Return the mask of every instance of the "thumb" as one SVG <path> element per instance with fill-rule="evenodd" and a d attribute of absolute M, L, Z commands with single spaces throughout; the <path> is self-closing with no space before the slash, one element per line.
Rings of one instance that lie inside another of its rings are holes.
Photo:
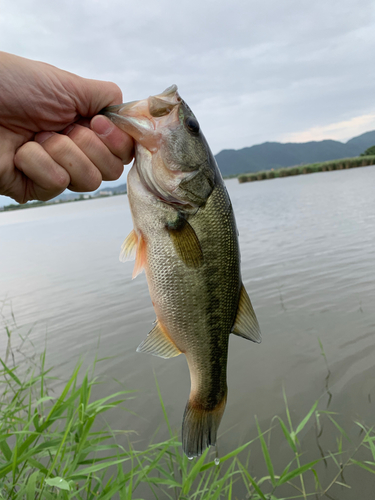
<path fill-rule="evenodd" d="M 96 115 L 91 121 L 90 128 L 94 131 L 113 154 L 122 159 L 123 163 L 127 164 L 132 161 L 134 154 L 134 146 L 133 139 L 126 133 L 116 126 L 106 117 L 102 115 Z"/>
<path fill-rule="evenodd" d="M 75 88 L 73 91 L 73 97 L 76 101 L 76 107 L 79 114 L 84 117 L 91 117 L 97 114 L 100 110 L 109 105 L 120 104 L 123 102 L 121 89 L 114 83 L 97 80 L 87 79 L 81 77 L 77 77 L 78 81 L 75 82 Z"/>

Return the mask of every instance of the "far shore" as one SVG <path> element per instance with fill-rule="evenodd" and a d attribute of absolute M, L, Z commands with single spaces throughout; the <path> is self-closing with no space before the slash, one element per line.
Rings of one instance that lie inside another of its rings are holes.
<path fill-rule="evenodd" d="M 251 182 L 303 174 L 355 168 L 367 166 L 375 165 L 375 155 L 371 156 L 365 156 L 328 161 L 324 162 L 301 165 L 280 168 L 240 174 L 238 175 L 226 176 L 225 179 L 238 178 L 239 183 Z M 122 194 L 126 194 L 126 190 L 119 192 L 103 192 L 99 195 L 80 195 L 72 199 L 54 199 L 46 202 L 40 201 L 35 201 L 23 204 L 11 204 L 0 208 L 0 212 L 4 212 L 53 205 L 106 197 L 115 196 Z"/>
<path fill-rule="evenodd" d="M 23 204 L 10 204 L 0 208 L 0 212 L 5 212 L 45 206 L 52 206 L 80 201 L 90 200 L 103 198 L 126 194 L 126 191 L 119 192 L 110 192 L 103 194 L 93 196 L 89 195 L 80 195 L 75 198 L 69 199 L 53 199 L 49 201 L 36 201 L 30 202 Z"/>
<path fill-rule="evenodd" d="M 274 169 L 248 173 L 238 175 L 238 181 L 241 183 L 270 179 L 281 177 L 286 177 L 296 175 L 337 170 L 340 170 L 375 165 L 375 155 L 373 156 L 365 156 L 335 160 L 311 164 L 282 168 L 274 170 Z"/>

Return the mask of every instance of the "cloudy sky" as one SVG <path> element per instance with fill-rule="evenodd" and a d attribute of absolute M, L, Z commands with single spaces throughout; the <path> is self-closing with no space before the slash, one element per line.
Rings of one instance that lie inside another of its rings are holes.
<path fill-rule="evenodd" d="M 126 101 L 140 99 L 160 92 L 174 82 L 178 85 L 180 93 L 194 111 L 214 153 L 231 148 L 237 149 L 267 141 L 300 142 L 330 138 L 343 141 L 375 128 L 375 2 L 371 0 L 177 0 L 59 0 L 0 0 L 0 50 L 47 62 L 85 77 L 115 81 L 121 88 Z"/>

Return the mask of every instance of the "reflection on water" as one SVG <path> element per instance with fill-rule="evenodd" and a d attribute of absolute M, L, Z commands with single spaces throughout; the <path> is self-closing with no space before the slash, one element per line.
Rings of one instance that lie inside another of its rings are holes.
<path fill-rule="evenodd" d="M 285 413 L 282 389 L 284 385 L 293 417 L 297 421 L 305 415 L 316 399 L 321 398 L 321 406 L 343 414 L 340 424 L 350 426 L 355 417 L 373 424 L 375 397 L 374 341 L 375 325 L 375 207 L 374 202 L 375 166 L 335 172 L 330 172 L 244 184 L 231 179 L 227 184 L 236 215 L 240 235 L 243 281 L 250 295 L 262 329 L 263 341 L 259 346 L 232 335 L 228 364 L 229 397 L 220 430 L 219 447 L 222 455 L 254 436 L 254 413 L 267 428 L 273 415 Z M 47 343 L 47 359 L 61 377 L 68 374 L 81 355 L 89 362 L 98 353 L 100 358 L 114 356 L 112 360 L 99 363 L 98 371 L 108 380 L 104 390 L 116 389 L 114 379 L 122 381 L 128 388 L 138 390 L 139 395 L 130 406 L 140 417 L 122 413 L 114 416 L 113 428 L 136 428 L 140 440 L 150 438 L 163 419 L 155 388 L 154 373 L 158 379 L 172 426 L 179 430 L 190 386 L 188 369 L 183 355 L 168 361 L 134 351 L 152 327 L 154 315 L 144 274 L 131 281 L 132 263 L 121 264 L 118 259 L 121 243 L 133 227 L 126 195 L 109 198 L 0 214 L 0 299 L 10 299 L 18 323 L 25 332 L 34 324 L 31 337 L 38 350 Z M 311 446 L 316 446 L 316 429 L 311 428 L 302 439 L 311 440 Z M 330 438 L 323 433 L 318 446 Z"/>

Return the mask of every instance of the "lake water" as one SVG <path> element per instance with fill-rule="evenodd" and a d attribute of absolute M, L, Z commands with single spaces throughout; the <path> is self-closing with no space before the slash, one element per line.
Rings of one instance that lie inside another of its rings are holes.
<path fill-rule="evenodd" d="M 243 184 L 234 179 L 227 182 L 240 234 L 243 280 L 251 298 L 262 330 L 263 340 L 260 346 L 231 335 L 228 364 L 228 403 L 219 431 L 219 454 L 223 455 L 256 435 L 255 414 L 264 430 L 268 428 L 274 415 L 286 416 L 282 390 L 284 386 L 293 421 L 297 424 L 319 397 L 319 408 L 338 412 L 337 421 L 355 439 L 359 432 L 354 420 L 373 426 L 375 403 L 375 202 L 375 166 Z M 0 214 L 0 300 L 4 300 L 3 313 L 10 323 L 10 302 L 21 333 L 31 330 L 30 338 L 39 352 L 47 345 L 47 364 L 55 367 L 54 375 L 67 378 L 82 355 L 87 365 L 96 357 L 113 357 L 99 363 L 96 371 L 107 383 L 97 388 L 97 395 L 118 390 L 118 381 L 139 393 L 127 406 L 139 416 L 124 412 L 112 413 L 112 428 L 137 430 L 138 447 L 147 443 L 158 427 L 160 440 L 167 436 L 154 379 L 156 374 L 172 427 L 179 432 L 190 385 L 188 369 L 184 355 L 167 361 L 134 351 L 151 329 L 154 315 L 144 274 L 131 281 L 133 263 L 119 263 L 118 256 L 121 244 L 132 228 L 127 196 L 107 198 Z M 319 440 L 313 419 L 300 436 L 308 457 L 317 458 L 317 444 L 326 452 L 336 450 L 336 429 L 327 422 Z M 371 475 L 351 467 L 346 475 L 350 484 L 361 484 L 361 500 L 372 498 L 374 483 Z M 277 466 L 286 466 L 287 446 L 276 430 L 271 440 L 271 454 Z M 250 468 L 255 475 L 265 474 L 263 458 L 253 452 Z M 353 491 L 336 487 L 334 498 L 352 498 Z M 319 344 L 320 338 L 330 371 L 330 377 Z M 5 334 L 0 331 L 1 350 L 5 345 Z M 332 469 L 322 473 L 332 478 Z"/>

